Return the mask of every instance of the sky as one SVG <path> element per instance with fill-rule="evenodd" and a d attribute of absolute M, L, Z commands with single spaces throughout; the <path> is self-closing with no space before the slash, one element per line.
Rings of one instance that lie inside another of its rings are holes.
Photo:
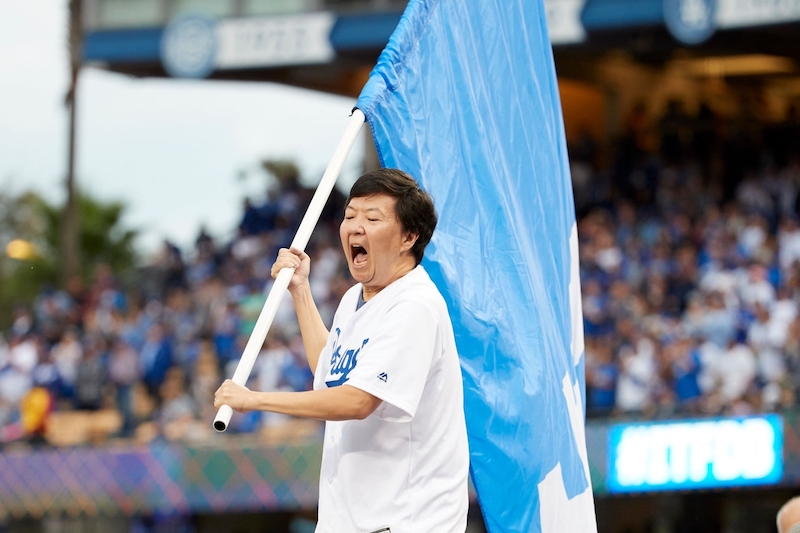
<path fill-rule="evenodd" d="M 259 166 L 262 159 L 294 159 L 307 185 L 314 186 L 319 181 L 344 131 L 354 99 L 268 83 L 134 78 L 87 67 L 82 73 L 78 93 L 76 177 L 80 188 L 102 201 L 123 201 L 127 206 L 123 226 L 139 230 L 138 248 L 145 257 L 156 252 L 166 238 L 188 250 L 202 224 L 218 239 L 229 238 L 237 228 L 243 197 L 263 195 L 268 179 Z M 63 102 L 68 85 L 69 69 L 66 43 L 67 0 L 0 0 L 0 191 L 17 193 L 32 190 L 59 205 L 63 202 L 67 160 L 68 111 Z M 342 186 L 353 182 L 362 166 L 364 135 L 356 142 L 338 182 Z"/>

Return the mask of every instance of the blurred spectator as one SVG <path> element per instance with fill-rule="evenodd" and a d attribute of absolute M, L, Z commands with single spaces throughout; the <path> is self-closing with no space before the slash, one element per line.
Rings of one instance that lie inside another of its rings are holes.
<path fill-rule="evenodd" d="M 60 397 L 68 399 L 73 399 L 78 367 L 83 355 L 83 349 L 79 339 L 79 331 L 74 328 L 67 328 L 60 339 L 53 347 L 51 351 L 51 358 L 56 367 L 60 378 L 61 388 Z"/>
<path fill-rule="evenodd" d="M 39 358 L 39 350 L 38 337 L 34 332 L 29 334 L 12 336 L 8 349 L 8 357 L 10 365 L 26 375 L 30 376 L 38 362 Z"/>
<path fill-rule="evenodd" d="M 45 387 L 34 387 L 23 397 L 20 403 L 20 419 L 22 432 L 29 440 L 33 444 L 42 444 L 46 442 L 44 437 L 48 416 L 52 409 L 53 405 L 53 399 L 51 394 Z"/>
<path fill-rule="evenodd" d="M 43 389 L 53 398 L 57 397 L 60 393 L 62 389 L 62 381 L 57 367 L 52 360 L 52 352 L 42 343 L 37 343 L 38 361 L 31 373 L 32 380 L 35 387 L 39 387 Z"/>
<path fill-rule="evenodd" d="M 657 382 L 656 353 L 655 355 L 656 345 L 650 338 L 642 336 L 632 344 L 626 344 L 620 349 L 619 356 L 620 375 L 618 379 L 616 395 L 616 407 L 621 413 L 641 414 L 652 411 L 655 386 Z"/>
<path fill-rule="evenodd" d="M 80 410 L 96 411 L 103 407 L 108 381 L 107 354 L 107 344 L 104 338 L 97 334 L 92 334 L 87 339 L 83 356 L 77 367 L 74 401 L 75 407 Z"/>
<path fill-rule="evenodd" d="M 22 367 L 12 358 L 10 353 L 13 346 L 18 345 L 23 341 L 18 337 L 13 337 L 8 349 L 4 350 L 8 355 L 5 359 L 5 363 L 0 369 L 0 426 L 6 431 L 0 431 L 0 442 L 11 440 L 24 436 L 20 426 L 20 418 L 21 402 L 32 388 L 33 382 L 29 371 Z"/>
<path fill-rule="evenodd" d="M 228 363 L 236 359 L 237 355 L 237 348 L 236 341 L 239 335 L 241 319 L 237 303 L 234 301 L 228 301 L 225 306 L 214 319 L 214 332 L 213 337 L 215 350 L 219 361 L 220 369 L 225 368 Z"/>
<path fill-rule="evenodd" d="M 723 404 L 734 406 L 744 398 L 756 376 L 757 364 L 755 356 L 751 348 L 740 342 L 731 340 L 719 359 L 719 363 L 716 368 L 718 381 L 718 387 L 717 391 Z"/>
<path fill-rule="evenodd" d="M 720 348 L 726 348 L 737 333 L 737 318 L 735 312 L 727 307 L 723 295 L 719 292 L 711 292 L 706 295 L 705 303 L 692 318 L 698 322 L 687 324 L 690 334 L 694 334 L 713 343 Z"/>
<path fill-rule="evenodd" d="M 700 356 L 691 339 L 686 336 L 668 345 L 665 354 L 670 364 L 672 383 L 672 392 L 681 411 L 688 413 L 698 413 L 702 394 L 699 383 L 699 378 L 702 368 Z"/>
<path fill-rule="evenodd" d="M 190 393 L 195 404 L 198 408 L 198 413 L 201 420 L 213 420 L 216 413 L 213 407 L 213 401 L 214 393 L 218 387 L 222 380 L 220 374 L 219 365 L 211 343 L 207 341 L 203 341 L 191 376 Z"/>
<path fill-rule="evenodd" d="M 611 413 L 615 405 L 615 398 L 618 375 L 617 365 L 613 362 L 612 349 L 612 341 L 609 335 L 601 337 L 591 337 L 587 338 L 585 353 L 586 359 L 587 407 L 596 415 L 607 415 Z"/>
<path fill-rule="evenodd" d="M 249 336 L 253 330 L 266 300 L 266 295 L 264 291 L 264 283 L 259 280 L 253 279 L 248 284 L 248 293 L 238 301 L 238 315 L 242 318 L 239 322 L 239 328 L 238 335 Z"/>
<path fill-rule="evenodd" d="M 255 206 L 250 198 L 245 198 L 243 208 L 243 215 L 239 227 L 240 236 L 254 236 L 271 231 L 275 228 L 276 207 L 268 202 L 262 206 Z"/>
<path fill-rule="evenodd" d="M 179 367 L 172 367 L 167 371 L 159 390 L 159 396 L 161 400 L 161 405 L 157 412 L 156 419 L 159 426 L 160 434 L 164 435 L 168 440 L 186 440 L 192 437 L 192 433 L 195 429 L 196 412 L 197 408 L 191 396 L 187 390 L 185 375 Z"/>
<path fill-rule="evenodd" d="M 168 293 L 163 311 L 163 319 L 166 326 L 171 333 L 173 353 L 173 364 L 181 366 L 187 373 L 192 368 L 199 352 L 200 346 L 199 338 L 201 327 L 198 315 L 192 307 L 190 297 L 187 290 L 181 289 L 171 289 Z"/>
<path fill-rule="evenodd" d="M 148 391 L 151 396 L 158 397 L 159 391 L 167 373 L 173 363 L 173 356 L 171 343 L 166 334 L 163 327 L 160 323 L 155 323 L 150 326 L 147 335 L 147 339 L 141 351 L 140 360 L 143 381 Z"/>
<path fill-rule="evenodd" d="M 757 304 L 759 304 L 765 307 L 770 307 L 774 302 L 776 297 L 776 293 L 775 289 L 768 279 L 767 270 L 762 264 L 754 263 L 747 269 L 747 278 L 740 283 L 740 294 L 742 302 L 749 311 Z"/>
<path fill-rule="evenodd" d="M 289 352 L 291 356 L 281 369 L 281 380 L 287 390 L 296 391 L 311 390 L 314 376 L 309 367 L 301 338 L 297 335 L 292 338 L 289 347 Z"/>
<path fill-rule="evenodd" d="M 14 315 L 10 333 L 11 336 L 21 337 L 31 332 L 34 326 L 34 321 L 32 316 L 26 306 L 22 305 L 16 305 L 14 311 Z"/>
<path fill-rule="evenodd" d="M 109 378 L 115 389 L 116 406 L 122 416 L 122 426 L 120 432 L 121 436 L 126 437 L 132 436 L 136 421 L 133 404 L 134 398 L 134 387 L 141 377 L 139 365 L 139 355 L 125 339 L 120 337 L 116 339 L 112 348 L 108 371 Z"/>
<path fill-rule="evenodd" d="M 778 252 L 779 262 L 781 270 L 784 275 L 788 274 L 800 259 L 800 227 L 796 214 L 792 214 L 782 217 L 778 233 L 779 254 Z"/>
<path fill-rule="evenodd" d="M 34 301 L 34 310 L 37 329 L 47 343 L 54 343 L 60 338 L 64 330 L 69 325 L 72 308 L 74 304 L 67 294 L 46 284 L 41 293 Z"/>
<path fill-rule="evenodd" d="M 191 289 L 196 290 L 204 283 L 212 277 L 217 269 L 219 260 L 212 237 L 208 234 L 205 227 L 201 227 L 200 231 L 195 241 L 195 251 L 196 255 L 193 261 L 187 266 L 186 273 L 187 283 Z"/>
<path fill-rule="evenodd" d="M 182 288 L 186 286 L 186 280 L 185 275 L 186 269 L 183 257 L 180 248 L 167 239 L 163 243 L 161 251 L 154 264 L 156 271 L 160 277 L 161 281 L 160 285 L 162 292 L 174 288 Z"/>
<path fill-rule="evenodd" d="M 293 357 L 283 338 L 278 334 L 272 332 L 267 337 L 264 348 L 259 355 L 255 371 L 257 389 L 261 391 L 291 391 L 292 389 L 283 382 L 283 371 L 291 362 Z M 281 424 L 290 417 L 277 413 L 263 412 L 261 418 L 266 426 Z"/>

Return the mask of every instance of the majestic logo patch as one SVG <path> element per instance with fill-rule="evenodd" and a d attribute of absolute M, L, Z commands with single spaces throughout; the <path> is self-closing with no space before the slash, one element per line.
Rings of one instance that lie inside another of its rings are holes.
<path fill-rule="evenodd" d="M 367 343 L 369 339 L 364 339 L 361 346 L 357 349 L 349 349 L 342 353 L 342 347 L 339 343 L 339 336 L 341 332 L 339 328 L 336 329 L 337 337 L 334 351 L 333 351 L 330 362 L 331 366 L 329 373 L 331 378 L 337 378 L 326 381 L 326 385 L 329 387 L 339 386 L 348 381 L 349 373 L 357 366 L 357 358 L 360 351 Z"/>
<path fill-rule="evenodd" d="M 387 382 L 388 378 L 388 377 L 387 373 L 383 372 L 379 374 L 378 374 L 377 378 L 384 382 Z"/>

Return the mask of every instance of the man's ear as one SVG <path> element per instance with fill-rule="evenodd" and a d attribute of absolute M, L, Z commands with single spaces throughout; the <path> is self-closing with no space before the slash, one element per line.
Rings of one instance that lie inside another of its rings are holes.
<path fill-rule="evenodd" d="M 414 233 L 409 231 L 405 233 L 403 238 L 402 247 L 403 251 L 411 250 L 414 245 L 419 237 L 419 233 Z"/>

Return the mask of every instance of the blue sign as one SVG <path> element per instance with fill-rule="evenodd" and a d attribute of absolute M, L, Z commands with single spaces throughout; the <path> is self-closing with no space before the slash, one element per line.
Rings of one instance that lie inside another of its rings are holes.
<path fill-rule="evenodd" d="M 779 482 L 783 472 L 783 420 L 778 414 L 754 417 L 646 423 L 612 425 L 609 432 L 609 450 L 607 479 L 608 489 L 611 493 L 673 490 L 770 484 Z"/>
<path fill-rule="evenodd" d="M 189 78 L 205 78 L 214 70 L 216 61 L 217 47 L 216 25 L 214 21 L 202 16 L 192 15 L 175 19 L 165 28 L 161 42 L 161 57 L 162 63 L 167 73 L 174 77 Z"/>
<path fill-rule="evenodd" d="M 664 0 L 664 21 L 671 34 L 678 40 L 686 44 L 695 45 L 706 41 L 712 36 L 716 28 L 716 20 L 717 0 Z"/>

